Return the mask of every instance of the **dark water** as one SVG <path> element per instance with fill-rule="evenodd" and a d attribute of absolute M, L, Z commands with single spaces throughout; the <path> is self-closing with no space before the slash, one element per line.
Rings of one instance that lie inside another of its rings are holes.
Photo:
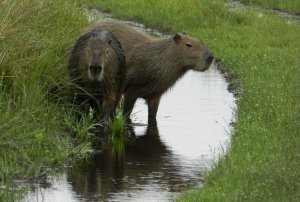
<path fill-rule="evenodd" d="M 162 98 L 157 117 L 158 127 L 134 126 L 135 137 L 132 143 L 127 146 L 124 158 L 117 160 L 113 156 L 110 148 L 105 149 L 102 153 L 93 157 L 88 162 L 81 162 L 66 170 L 58 176 L 48 178 L 51 187 L 45 188 L 39 184 L 23 201 L 73 201 L 171 201 L 182 191 L 195 186 L 201 187 L 205 173 L 209 170 L 213 162 L 217 161 L 218 157 L 226 152 L 230 139 L 230 123 L 233 119 L 233 112 L 235 108 L 235 99 L 232 94 L 227 91 L 227 83 L 217 68 L 213 67 L 204 73 L 194 72 L 189 72 Z M 135 123 L 147 124 L 147 108 L 143 100 L 138 100 L 133 112 L 132 118 Z"/>

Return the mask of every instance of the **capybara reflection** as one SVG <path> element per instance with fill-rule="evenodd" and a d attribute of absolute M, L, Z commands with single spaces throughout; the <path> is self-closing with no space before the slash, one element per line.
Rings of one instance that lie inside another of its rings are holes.
<path fill-rule="evenodd" d="M 111 32 L 105 30 L 100 28 L 95 28 L 82 36 L 77 40 L 70 57 L 69 64 L 70 76 L 74 81 L 76 88 L 74 88 L 74 97 L 76 105 L 80 106 L 80 115 L 89 113 L 90 106 L 97 114 L 102 113 L 104 124 L 104 132 L 107 133 L 108 129 L 109 120 L 118 104 L 123 92 L 126 73 L 126 62 L 121 45 Z"/>
<path fill-rule="evenodd" d="M 213 55 L 209 49 L 196 39 L 183 34 L 176 34 L 170 37 L 159 39 L 154 39 L 129 27 L 129 26 L 116 22 L 106 22 L 99 25 L 99 27 L 104 28 L 112 32 L 122 45 L 126 59 L 127 71 L 126 82 L 124 92 L 124 113 L 129 116 L 138 97 L 145 99 L 148 105 L 148 124 L 156 124 L 156 116 L 161 96 L 165 92 L 174 85 L 177 80 L 185 74 L 188 70 L 203 71 L 207 70 L 211 65 L 213 61 Z"/>

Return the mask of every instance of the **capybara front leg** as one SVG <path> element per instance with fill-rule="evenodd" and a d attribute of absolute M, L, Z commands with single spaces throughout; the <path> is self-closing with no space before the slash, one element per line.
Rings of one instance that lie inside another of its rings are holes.
<path fill-rule="evenodd" d="M 148 109 L 148 124 L 151 125 L 157 125 L 156 117 L 157 113 L 160 100 L 160 96 L 158 96 L 156 97 L 149 98 L 147 99 Z"/>
<path fill-rule="evenodd" d="M 76 109 L 75 109 L 77 121 L 81 121 L 82 120 L 84 116 L 88 115 L 89 109 L 89 104 L 88 100 L 84 94 L 82 93 L 75 93 L 74 96 L 74 103 L 76 107 Z"/>
<path fill-rule="evenodd" d="M 103 132 L 104 136 L 110 135 L 109 134 L 109 128 L 110 118 L 110 116 L 111 118 L 115 111 L 115 105 L 116 107 L 115 101 L 116 103 L 116 98 L 115 94 L 110 94 L 106 96 L 105 95 L 102 106 L 103 112 Z"/>
<path fill-rule="evenodd" d="M 137 99 L 137 97 L 133 94 L 129 93 L 125 93 L 124 96 L 124 102 L 123 113 L 127 118 L 127 119 L 130 123 L 130 115 L 133 109 L 135 103 Z"/>

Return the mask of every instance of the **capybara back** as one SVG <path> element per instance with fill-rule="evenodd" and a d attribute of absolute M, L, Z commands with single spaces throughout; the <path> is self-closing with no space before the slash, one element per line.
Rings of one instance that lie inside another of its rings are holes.
<path fill-rule="evenodd" d="M 153 40 L 149 36 L 139 31 L 138 31 L 123 23 L 112 21 L 113 22 L 109 22 L 99 23 L 98 27 L 109 31 L 113 33 L 116 38 L 118 39 L 122 46 L 123 51 L 126 57 L 127 57 L 127 53 L 137 44 L 141 42 L 145 42 Z"/>

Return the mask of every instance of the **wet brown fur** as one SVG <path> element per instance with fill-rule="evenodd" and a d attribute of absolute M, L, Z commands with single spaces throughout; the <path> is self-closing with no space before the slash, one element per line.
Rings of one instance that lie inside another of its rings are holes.
<path fill-rule="evenodd" d="M 89 107 L 92 107 L 96 113 L 102 112 L 104 120 L 104 125 L 108 127 L 109 117 L 111 117 L 115 110 L 120 100 L 124 87 L 124 83 L 126 75 L 126 62 L 121 45 L 118 40 L 114 37 L 112 33 L 98 28 L 91 30 L 78 39 L 72 51 L 69 61 L 69 67 L 70 75 L 75 84 L 74 93 L 75 104 L 81 107 L 80 113 L 89 113 Z M 97 73 L 93 73 L 89 68 L 93 63 L 102 67 Z"/>
<path fill-rule="evenodd" d="M 109 31 L 113 33 L 115 37 L 119 40 L 122 46 L 123 51 L 125 55 L 125 57 L 126 57 L 131 49 L 138 43 L 143 42 L 152 41 L 152 38 L 145 34 L 134 29 L 123 23 L 115 22 L 116 21 L 112 21 L 110 22 L 106 22 L 96 25 L 96 26 Z"/>
<path fill-rule="evenodd" d="M 189 70 L 204 71 L 210 67 L 212 61 L 208 62 L 207 58 L 212 57 L 212 53 L 201 43 L 197 40 L 184 34 L 176 34 L 173 36 L 161 39 L 154 39 L 121 23 L 115 22 L 107 22 L 99 25 L 99 27 L 104 28 L 112 32 L 121 43 L 126 57 L 127 69 L 127 73 L 124 94 L 124 113 L 128 115 L 130 114 L 138 97 L 146 100 L 148 105 L 148 124 L 156 124 L 156 115 L 161 96 L 165 92 L 174 85 L 176 81 L 180 78 Z"/>

